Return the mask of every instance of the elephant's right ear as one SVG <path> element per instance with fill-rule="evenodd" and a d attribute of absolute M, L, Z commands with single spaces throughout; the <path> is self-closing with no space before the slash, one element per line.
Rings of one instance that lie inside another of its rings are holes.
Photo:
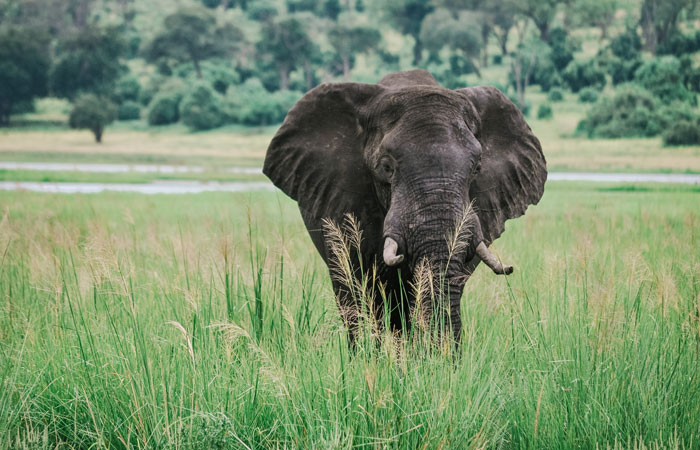
<path fill-rule="evenodd" d="M 372 177 L 363 157 L 365 135 L 360 124 L 361 111 L 383 88 L 376 85 L 352 83 L 323 84 L 308 92 L 290 111 L 268 147 L 262 172 L 271 179 L 274 184 L 299 203 L 300 208 L 318 219 L 329 217 L 340 222 L 346 213 L 352 213 L 361 220 L 365 217 L 367 208 L 375 208 Z"/>

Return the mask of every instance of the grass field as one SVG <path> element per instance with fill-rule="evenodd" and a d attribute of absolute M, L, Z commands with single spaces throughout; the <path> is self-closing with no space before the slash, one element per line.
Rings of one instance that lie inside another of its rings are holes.
<path fill-rule="evenodd" d="M 500 257 L 516 265 L 515 275 L 497 278 L 481 266 L 468 284 L 463 302 L 464 334 L 457 356 L 418 345 L 397 350 L 403 344 L 385 336 L 380 347 L 363 340 L 354 358 L 348 352 L 325 266 L 314 252 L 293 201 L 277 193 L 152 196 L 112 194 L 66 196 L 15 192 L 0 195 L 0 447 L 27 448 L 697 448 L 700 438 L 700 220 L 697 188 L 549 183 L 542 203 L 511 223 L 493 248 Z"/>

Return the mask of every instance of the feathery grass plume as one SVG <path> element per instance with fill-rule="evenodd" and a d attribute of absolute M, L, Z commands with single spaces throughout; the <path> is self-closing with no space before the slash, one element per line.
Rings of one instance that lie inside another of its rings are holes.
<path fill-rule="evenodd" d="M 410 312 L 412 323 L 422 331 L 427 331 L 429 324 L 430 306 L 435 300 L 435 288 L 434 273 L 432 265 L 427 258 L 422 258 L 419 262 L 414 271 L 414 275 L 413 280 L 410 284 L 415 301 Z"/>
<path fill-rule="evenodd" d="M 193 370 L 196 370 L 195 357 L 191 337 L 187 331 L 179 322 L 175 321 L 168 321 L 167 323 L 173 326 L 180 331 L 183 336 L 186 342 L 188 352 L 191 358 Z"/>
<path fill-rule="evenodd" d="M 361 251 L 362 237 L 362 232 L 360 224 L 352 214 L 346 214 L 342 227 L 329 219 L 323 219 L 324 234 L 329 252 L 330 271 L 333 278 L 347 288 L 354 306 L 339 306 L 341 315 L 347 320 L 354 323 L 360 319 L 371 319 L 375 310 L 374 299 L 378 289 L 383 289 L 380 285 L 376 263 L 367 270 L 363 266 Z M 371 333 L 375 336 L 378 332 L 378 324 L 373 320 L 365 320 L 364 322 L 371 325 Z M 356 252 L 359 267 L 353 267 L 353 251 Z"/>
<path fill-rule="evenodd" d="M 454 256 L 468 247 L 472 234 L 472 230 L 475 217 L 475 212 L 473 206 L 473 201 L 468 204 L 465 204 L 459 218 L 455 223 L 454 228 L 448 232 L 447 238 L 448 250 L 448 263 Z"/>

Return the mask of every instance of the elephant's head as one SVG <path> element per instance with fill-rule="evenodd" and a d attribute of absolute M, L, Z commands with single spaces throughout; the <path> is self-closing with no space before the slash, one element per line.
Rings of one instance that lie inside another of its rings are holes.
<path fill-rule="evenodd" d="M 523 214 L 529 204 L 535 204 L 541 198 L 546 177 L 545 160 L 539 143 L 516 106 L 495 88 L 479 87 L 451 90 L 441 87 L 427 71 L 416 70 L 387 76 L 377 84 L 342 83 L 321 85 L 308 93 L 292 108 L 268 149 L 263 172 L 287 194 L 297 200 L 305 217 L 330 218 L 340 223 L 347 212 L 355 215 L 363 226 L 366 245 L 362 254 L 375 255 L 388 266 L 400 266 L 411 270 L 425 257 L 447 274 L 447 280 L 465 280 L 462 274 L 483 260 L 496 272 L 507 273 L 512 269 L 500 265 L 486 247 L 503 232 L 506 220 Z M 446 238 L 461 219 L 465 208 L 471 204 L 476 214 L 470 221 L 469 243 L 460 247 L 459 255 L 448 255 L 450 249 Z M 451 295 L 458 306 L 464 282 L 455 281 Z"/>

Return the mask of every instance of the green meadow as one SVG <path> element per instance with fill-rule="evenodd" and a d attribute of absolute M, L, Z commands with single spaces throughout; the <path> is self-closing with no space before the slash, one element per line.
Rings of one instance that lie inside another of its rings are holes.
<path fill-rule="evenodd" d="M 697 187 L 550 182 L 541 203 L 510 223 L 493 248 L 502 260 L 514 263 L 517 272 L 506 279 L 480 266 L 468 284 L 462 303 L 464 322 L 462 344 L 455 352 L 382 333 L 378 339 L 366 336 L 354 354 L 347 350 L 345 332 L 336 309 L 326 267 L 313 249 L 294 202 L 279 193 L 215 194 L 158 196 L 111 193 L 67 196 L 5 191 L 0 198 L 0 447 L 17 448 L 696 448 L 700 439 L 700 219 Z"/>

